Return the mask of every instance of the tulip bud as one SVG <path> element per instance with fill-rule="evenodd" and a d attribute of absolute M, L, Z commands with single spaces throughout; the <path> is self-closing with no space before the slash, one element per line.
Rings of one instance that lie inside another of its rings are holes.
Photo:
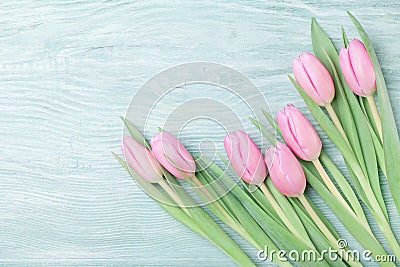
<path fill-rule="evenodd" d="M 357 39 L 353 39 L 349 44 L 347 48 L 344 47 L 340 50 L 339 57 L 340 66 L 345 79 L 348 85 L 353 92 L 358 95 L 362 96 L 366 96 L 371 95 L 375 92 L 376 88 L 376 81 L 374 69 L 369 55 L 363 43 Z"/>
<path fill-rule="evenodd" d="M 325 67 L 313 54 L 305 52 L 300 54 L 297 58 L 293 60 L 292 64 L 292 68 L 297 82 L 303 89 L 318 105 L 323 106 L 331 103 L 335 95 L 335 91 L 334 84 L 330 75 L 328 71 Z"/>
<path fill-rule="evenodd" d="M 125 158 L 127 162 L 131 169 L 137 173 L 140 177 L 146 180 L 151 183 L 156 183 L 162 179 L 162 174 L 157 161 L 149 150 L 132 138 L 130 137 L 124 137 L 121 144 L 122 151 Z"/>
<path fill-rule="evenodd" d="M 279 191 L 283 194 L 289 197 L 297 197 L 303 194 L 306 187 L 306 178 L 303 170 L 299 162 L 295 156 L 288 147 L 284 144 L 278 141 L 275 147 L 268 147 L 266 151 L 265 157 L 265 161 L 268 168 L 271 179 L 274 184 Z"/>
<path fill-rule="evenodd" d="M 283 111 L 279 111 L 277 114 L 277 122 L 281 131 L 283 136 L 286 143 L 294 153 L 300 158 L 307 161 L 311 161 L 315 160 L 319 157 L 322 147 L 322 143 L 315 129 L 310 122 L 294 105 L 288 104 Z"/>
<path fill-rule="evenodd" d="M 155 157 L 160 163 L 164 168 L 176 177 L 180 179 L 184 179 L 193 176 L 196 168 L 194 160 L 190 153 L 186 149 L 180 141 L 176 137 L 169 133 L 164 131 L 154 135 L 150 142 L 152 148 L 152 152 Z"/>
<path fill-rule="evenodd" d="M 259 149 L 252 139 L 244 132 L 237 130 L 239 131 L 232 132 L 225 136 L 224 141 L 224 145 L 226 153 L 229 159 L 231 165 L 234 170 L 238 176 L 242 178 L 246 183 L 258 185 L 262 183 L 266 177 L 266 168 L 261 151 Z"/>

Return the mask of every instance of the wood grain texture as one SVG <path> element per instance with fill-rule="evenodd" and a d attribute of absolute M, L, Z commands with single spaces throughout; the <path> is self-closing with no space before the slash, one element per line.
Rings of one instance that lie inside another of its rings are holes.
<path fill-rule="evenodd" d="M 300 51 L 311 51 L 310 19 L 313 15 L 338 44 L 341 24 L 346 27 L 350 39 L 356 33 L 344 10 L 351 10 L 365 27 L 374 42 L 385 75 L 397 121 L 400 128 L 400 23 L 400 3 L 392 0 L 344 1 L 336 2 L 325 0 L 251 1 L 168 1 L 15 1 L 5 0 L 0 2 L 0 246 L 0 265 L 9 266 L 33 265 L 88 266 L 110 265 L 229 266 L 234 264 L 211 244 L 197 236 L 175 221 L 138 188 L 112 157 L 110 151 L 118 151 L 122 130 L 118 115 L 124 114 L 133 94 L 149 78 L 161 70 L 182 63 L 194 61 L 209 61 L 222 63 L 235 68 L 250 77 L 265 93 L 273 111 L 290 102 L 306 110 L 305 105 L 287 80 L 286 74 L 291 72 L 291 61 Z M 314 199 L 342 236 L 355 248 L 360 247 L 322 202 L 311 192 Z M 388 207 L 395 232 L 400 238 L 400 219 L 390 201 Z M 325 146 L 343 169 L 343 165 L 332 145 L 325 141 Z M 248 253 L 255 259 L 257 252 L 234 235 Z M 212 129 L 187 133 L 192 136 L 207 135 Z M 386 181 L 382 181 L 386 199 L 390 200 Z"/>

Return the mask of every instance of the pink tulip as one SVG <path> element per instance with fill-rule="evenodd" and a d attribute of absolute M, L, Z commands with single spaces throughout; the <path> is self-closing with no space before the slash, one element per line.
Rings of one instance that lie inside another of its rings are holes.
<path fill-rule="evenodd" d="M 225 136 L 224 141 L 224 145 L 226 153 L 229 159 L 230 163 L 232 167 L 235 171 L 238 176 L 242 178 L 245 182 L 258 185 L 262 183 L 266 177 L 266 168 L 261 151 L 259 149 L 252 139 L 244 132 L 237 130 L 239 131 L 232 132 Z"/>
<path fill-rule="evenodd" d="M 142 178 L 146 180 L 151 183 L 156 183 L 162 178 L 162 174 L 157 161 L 154 157 L 149 150 L 132 138 L 130 137 L 124 137 L 121 144 L 122 151 L 125 158 L 127 162 L 131 169 L 135 172 Z"/>
<path fill-rule="evenodd" d="M 292 65 L 293 71 L 296 79 L 298 83 L 303 89 L 318 105 L 323 106 L 331 103 L 335 95 L 335 91 L 334 84 L 331 77 L 329 73 L 323 64 L 311 53 L 306 52 L 300 54 L 297 58 L 293 60 Z"/>
<path fill-rule="evenodd" d="M 152 152 L 155 157 L 160 163 L 164 168 L 176 177 L 180 179 L 188 178 L 193 176 L 196 168 L 194 160 L 191 155 L 183 145 L 176 137 L 169 133 L 164 131 L 154 135 L 150 142 L 152 148 Z"/>
<path fill-rule="evenodd" d="M 310 122 L 294 105 L 288 104 L 283 111 L 279 111 L 277 114 L 277 122 L 281 131 L 283 136 L 286 143 L 295 154 L 300 158 L 307 161 L 312 161 L 318 159 L 322 148 L 322 143 L 315 129 Z"/>
<path fill-rule="evenodd" d="M 278 141 L 275 147 L 271 147 L 267 148 L 265 156 L 265 161 L 269 170 L 270 176 L 272 181 L 278 190 L 283 194 L 289 197 L 297 197 L 303 194 L 306 187 L 306 178 L 303 170 L 299 162 L 295 156 L 288 147 L 284 144 Z"/>
<path fill-rule="evenodd" d="M 376 81 L 374 69 L 369 55 L 363 43 L 357 39 L 353 39 L 349 44 L 347 48 L 343 47 L 340 51 L 339 56 L 339 60 L 343 75 L 348 85 L 353 92 L 358 95 L 362 96 L 366 96 L 371 95 L 375 92 L 376 88 Z"/>

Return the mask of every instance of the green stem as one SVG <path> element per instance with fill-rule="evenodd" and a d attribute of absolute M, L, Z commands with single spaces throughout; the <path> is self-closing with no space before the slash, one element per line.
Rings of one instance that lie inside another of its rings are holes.
<path fill-rule="evenodd" d="M 315 159 L 317 160 L 312 161 L 317 170 L 321 176 L 326 185 L 328 189 L 337 200 L 341 203 L 343 207 L 345 207 L 354 218 L 354 219 L 362 225 L 368 231 L 372 233 L 367 221 L 366 220 L 362 220 L 362 218 L 359 218 L 354 211 L 343 197 L 334 184 L 326 172 L 319 159 Z"/>
<path fill-rule="evenodd" d="M 339 119 L 331 104 L 327 104 L 325 107 L 333 123 L 340 133 L 348 145 L 350 146 L 350 143 L 345 132 Z"/>
<path fill-rule="evenodd" d="M 373 210 L 373 214 L 381 230 L 386 238 L 394 253 L 397 259 L 400 259 L 400 247 L 398 241 L 397 241 L 395 236 L 388 221 L 381 210 L 378 203 L 377 202 L 373 202 L 375 213 Z"/>
<path fill-rule="evenodd" d="M 332 247 L 333 248 L 337 247 L 338 246 L 336 238 L 334 236 L 322 221 L 311 206 L 305 197 L 304 194 L 303 194 L 298 197 L 298 198 L 302 204 L 321 231 L 325 236 Z M 362 267 L 361 263 L 353 260 L 347 259 L 347 263 L 351 266 L 356 267 L 354 266 L 361 267 Z M 342 255 L 346 255 L 345 249 L 339 248 L 340 251 L 343 251 L 343 253 L 340 253 L 339 256 L 342 254 Z"/>
<path fill-rule="evenodd" d="M 313 161 L 312 162 L 321 176 L 328 189 L 337 200 L 347 209 L 348 209 L 349 213 L 353 215 L 356 220 L 358 220 L 358 218 L 354 212 L 335 186 L 330 178 L 326 172 L 319 159 L 317 159 Z"/>
<path fill-rule="evenodd" d="M 308 240 L 304 240 L 298 232 L 296 227 L 294 226 L 292 222 L 288 217 L 283 211 L 279 204 L 264 183 L 263 182 L 260 186 L 261 191 L 263 192 L 266 198 L 267 198 L 271 205 L 278 215 L 278 216 L 292 233 L 294 235 L 301 240 L 302 240 L 309 246 L 313 248 L 314 248 L 314 244 L 312 244 L 312 242 Z"/>
<path fill-rule="evenodd" d="M 383 141 L 382 126 L 380 116 L 375 102 L 374 99 L 373 95 L 370 95 L 366 97 L 368 101 L 369 106 L 370 106 L 373 117 L 381 140 Z"/>
<path fill-rule="evenodd" d="M 391 229 L 388 219 L 382 210 L 376 198 L 374 193 L 368 180 L 364 175 L 361 169 L 358 165 L 353 165 L 353 170 L 357 177 L 358 177 L 360 182 L 362 182 L 363 188 L 365 191 L 365 195 L 367 196 L 370 207 L 375 219 L 377 222 L 380 228 L 387 240 L 394 252 L 395 252 L 396 258 L 400 259 L 400 247 Z"/>
<path fill-rule="evenodd" d="M 240 235 L 248 242 L 254 247 L 259 250 L 263 249 L 262 248 L 249 234 L 243 227 L 240 223 L 233 219 L 231 215 L 227 212 L 226 211 L 222 205 L 216 201 L 214 197 L 205 189 L 203 185 L 198 179 L 195 175 L 191 179 L 194 183 L 211 202 L 210 205 L 214 205 L 216 209 L 220 212 L 224 219 L 224 223 L 225 223 Z"/>
<path fill-rule="evenodd" d="M 185 206 L 183 202 L 179 197 L 171 188 L 165 181 L 164 179 L 160 179 L 158 183 L 166 192 L 175 202 L 178 206 L 179 207 L 190 217 L 191 217 L 190 213 L 189 212 Z"/>

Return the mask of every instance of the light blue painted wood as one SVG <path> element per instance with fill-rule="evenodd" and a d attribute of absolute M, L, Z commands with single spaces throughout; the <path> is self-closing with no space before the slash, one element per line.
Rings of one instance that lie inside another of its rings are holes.
<path fill-rule="evenodd" d="M 27 265 L 110 265 L 229 266 L 233 263 L 213 246 L 172 219 L 139 189 L 111 156 L 110 151 L 118 151 L 122 128 L 118 115 L 124 114 L 133 94 L 147 79 L 161 70 L 184 62 L 207 61 L 222 63 L 235 68 L 251 78 L 266 94 L 273 111 L 290 102 L 306 110 L 305 106 L 286 78 L 292 60 L 300 51 L 311 51 L 310 19 L 313 15 L 335 40 L 339 42 L 340 26 L 344 24 L 350 38 L 356 33 L 344 10 L 350 10 L 358 17 L 374 41 L 387 81 L 397 121 L 400 127 L 400 60 L 400 4 L 392 0 L 347 1 L 260 1 L 256 2 L 240 1 L 172 1 L 168 2 L 148 1 L 4 1 L 0 5 L 0 265 L 14 266 Z M 314 199 L 339 232 L 354 247 L 358 246 L 318 197 Z M 389 209 L 395 231 L 400 237 L 400 219 L 391 203 Z M 251 257 L 256 258 L 256 252 L 234 235 Z M 331 144 L 325 145 L 340 165 L 340 160 Z M 192 136 L 206 135 L 213 129 L 204 129 Z M 386 181 L 382 186 L 387 193 Z"/>

